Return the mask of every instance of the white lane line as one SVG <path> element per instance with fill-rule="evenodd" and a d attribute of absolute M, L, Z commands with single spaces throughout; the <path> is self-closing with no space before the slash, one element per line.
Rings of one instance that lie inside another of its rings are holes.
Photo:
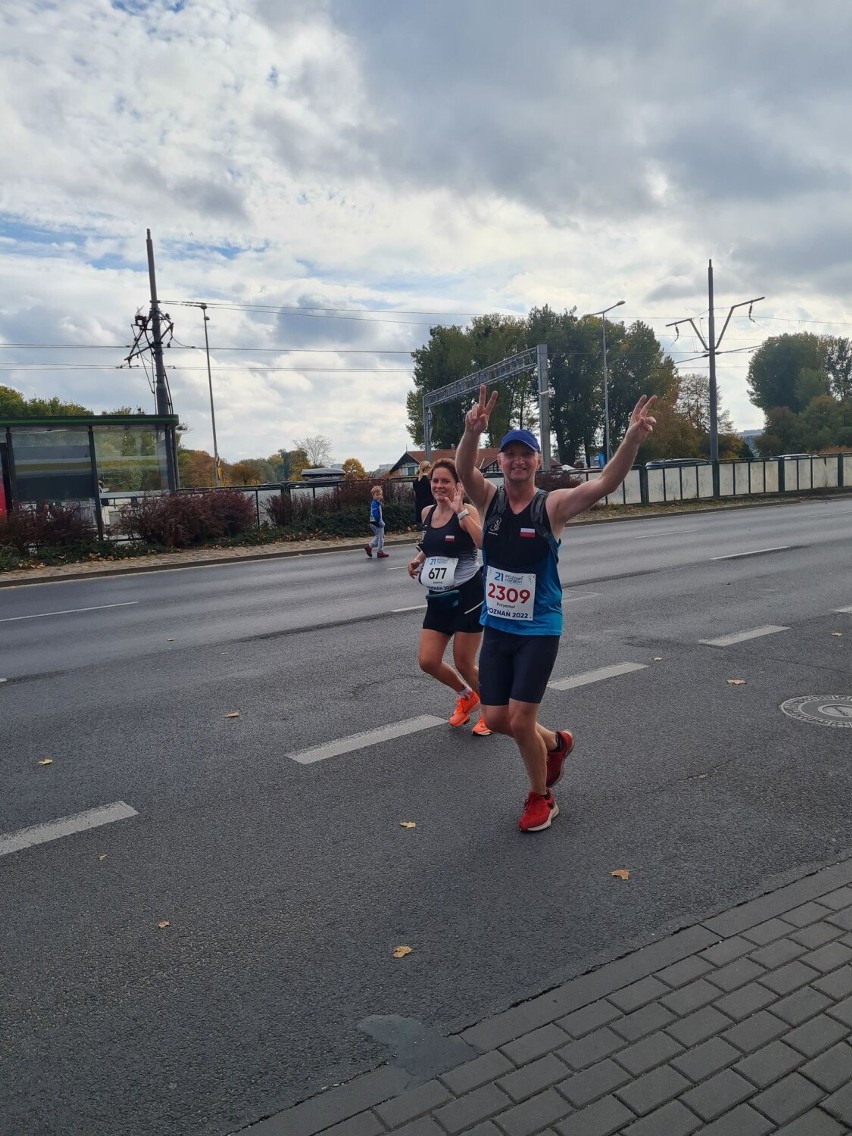
<path fill-rule="evenodd" d="M 397 566 L 386 568 L 387 571 L 393 571 L 406 570 L 408 565 L 400 565 Z"/>
<path fill-rule="evenodd" d="M 28 827 L 9 834 L 0 835 L 0 856 L 16 852 L 23 849 L 138 815 L 134 809 L 121 800 L 112 804 L 98 807 L 49 822 Z"/>
<path fill-rule="evenodd" d="M 0 619 L 0 623 L 5 622 L 11 622 L 30 619 L 69 614 L 79 613 L 116 608 L 127 606 L 133 606 L 139 603 L 139 601 L 127 601 L 127 602 L 89 607 L 78 609 L 68 609 L 57 611 L 34 614 Z"/>
<path fill-rule="evenodd" d="M 845 607 L 838 609 L 833 609 L 838 613 L 852 613 L 852 606 Z"/>
<path fill-rule="evenodd" d="M 774 547 L 765 548 L 727 555 L 712 557 L 710 561 L 715 561 L 740 558 L 754 556 L 775 551 L 788 550 L 792 546 L 772 546 Z"/>
<path fill-rule="evenodd" d="M 688 528 L 664 530 L 657 532 L 645 534 L 634 534 L 632 539 L 652 539 L 656 537 L 667 535 L 679 535 L 686 532 L 697 531 L 698 526 Z"/>
<path fill-rule="evenodd" d="M 337 756 L 440 725 L 446 725 L 446 719 L 427 714 L 415 718 L 394 723 L 368 731 L 363 732 L 322 745 L 286 755 L 300 764 L 311 764 L 328 758 Z"/>
<path fill-rule="evenodd" d="M 577 602 L 588 599 L 599 597 L 603 593 L 595 592 L 594 592 L 577 595 L 567 594 L 566 596 L 563 592 L 563 597 L 566 602 Z"/>
<path fill-rule="evenodd" d="M 392 613 L 399 613 L 420 610 L 427 608 L 427 604 L 423 604 L 417 605 L 395 609 L 391 609 Z"/>
<path fill-rule="evenodd" d="M 566 690 L 647 668 L 647 664 L 627 662 L 601 668 L 588 672 L 549 682 L 547 687 L 559 690 Z"/>
<path fill-rule="evenodd" d="M 698 641 L 702 644 L 723 647 L 768 635 L 789 630 L 789 627 L 770 625 L 731 634 L 714 639 L 702 639 Z"/>

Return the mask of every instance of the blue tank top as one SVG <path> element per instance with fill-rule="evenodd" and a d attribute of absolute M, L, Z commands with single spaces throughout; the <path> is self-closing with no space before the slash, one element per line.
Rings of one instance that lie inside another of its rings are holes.
<path fill-rule="evenodd" d="M 516 515 L 509 507 L 505 492 L 501 486 L 497 491 L 486 513 L 483 528 L 483 556 L 486 592 L 480 620 L 482 625 L 515 634 L 528 635 L 560 635 L 562 630 L 562 589 L 558 574 L 558 551 L 560 544 L 553 535 L 545 507 L 547 493 L 539 489 L 528 506 Z M 535 593 L 531 619 L 506 618 L 487 612 L 489 594 L 499 587 L 488 568 L 498 571 L 532 575 L 535 579 Z"/>

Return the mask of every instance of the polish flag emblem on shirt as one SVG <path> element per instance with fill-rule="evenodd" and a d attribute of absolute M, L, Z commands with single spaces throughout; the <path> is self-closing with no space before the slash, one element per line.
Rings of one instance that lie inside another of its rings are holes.
<path fill-rule="evenodd" d="M 447 534 L 445 537 L 445 541 L 452 542 L 453 542 L 455 538 L 453 534 Z"/>
<path fill-rule="evenodd" d="M 534 538 L 536 534 L 534 528 L 528 528 L 522 527 L 520 530 L 520 536 L 524 538 Z"/>

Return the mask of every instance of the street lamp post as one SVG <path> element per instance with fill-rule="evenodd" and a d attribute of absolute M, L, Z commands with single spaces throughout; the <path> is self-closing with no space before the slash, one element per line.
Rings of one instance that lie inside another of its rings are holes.
<path fill-rule="evenodd" d="M 210 361 L 208 333 L 207 324 L 210 318 L 206 315 L 207 303 L 198 303 L 203 313 L 206 357 L 208 374 L 208 378 L 214 453 L 212 482 L 213 488 L 219 484 L 219 460 L 217 442 L 212 384 L 212 377 Z"/>
<path fill-rule="evenodd" d="M 625 300 L 619 300 L 614 304 L 598 312 L 588 314 L 593 317 L 602 316 L 603 376 L 604 410 L 604 449 L 606 461 L 610 460 L 611 455 L 609 410 L 606 335 L 606 312 L 624 304 Z"/>

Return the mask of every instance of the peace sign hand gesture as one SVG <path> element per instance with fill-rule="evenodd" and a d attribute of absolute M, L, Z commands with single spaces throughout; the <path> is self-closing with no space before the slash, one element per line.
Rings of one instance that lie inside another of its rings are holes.
<path fill-rule="evenodd" d="M 643 395 L 639 399 L 631 414 L 628 432 L 632 432 L 639 445 L 647 436 L 651 434 L 657 420 L 648 413 L 656 400 L 657 395 L 647 396 Z"/>
<path fill-rule="evenodd" d="M 486 384 L 480 386 L 478 402 L 473 404 L 465 417 L 465 431 L 479 436 L 487 429 L 490 415 L 497 400 L 498 393 L 495 389 L 486 403 Z"/>

